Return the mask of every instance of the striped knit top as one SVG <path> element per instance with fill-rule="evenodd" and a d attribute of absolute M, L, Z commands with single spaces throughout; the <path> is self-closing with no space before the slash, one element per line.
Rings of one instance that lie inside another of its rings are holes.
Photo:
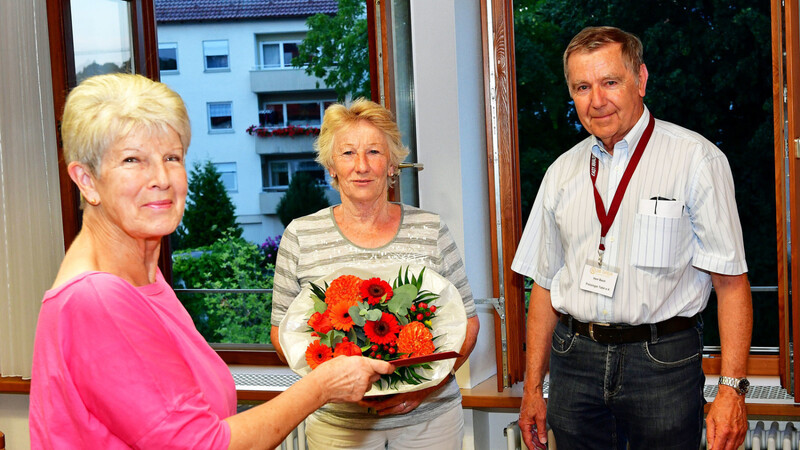
<path fill-rule="evenodd" d="M 406 205 L 400 205 L 402 209 L 401 223 L 394 238 L 384 246 L 372 249 L 357 246 L 344 236 L 333 218 L 333 206 L 310 215 L 296 219 L 289 224 L 282 237 L 276 263 L 272 308 L 272 326 L 278 326 L 289 306 L 305 285 L 345 266 L 367 268 L 371 265 L 393 263 L 423 264 L 449 280 L 460 292 L 468 319 L 476 315 L 473 298 L 460 253 L 447 227 L 436 214 Z M 333 425 L 355 429 L 387 429 L 419 424 L 431 420 L 461 403 L 459 386 L 453 381 L 430 395 L 419 407 L 407 414 L 380 417 L 355 404 L 329 404 L 314 413 L 319 420 Z"/>

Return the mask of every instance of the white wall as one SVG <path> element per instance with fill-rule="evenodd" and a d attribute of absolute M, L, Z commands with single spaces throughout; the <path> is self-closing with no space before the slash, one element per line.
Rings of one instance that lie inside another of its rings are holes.
<path fill-rule="evenodd" d="M 488 182 L 485 137 L 483 71 L 479 2 L 466 2 L 454 0 L 411 0 L 411 13 L 418 161 L 424 164 L 424 170 L 419 173 L 420 207 L 439 213 L 446 222 L 463 254 L 468 277 L 476 300 L 492 297 L 491 254 L 488 202 Z M 480 306 L 481 333 L 469 364 L 469 378 L 459 372 L 459 382 L 466 387 L 479 383 L 496 372 L 494 361 L 494 334 L 491 307 Z"/>

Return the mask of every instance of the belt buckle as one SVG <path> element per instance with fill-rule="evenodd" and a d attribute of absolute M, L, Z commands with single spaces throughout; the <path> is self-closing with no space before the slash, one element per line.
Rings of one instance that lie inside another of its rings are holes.
<path fill-rule="evenodd" d="M 609 323 L 589 322 L 589 336 L 593 341 L 598 342 L 594 335 L 594 327 L 597 326 L 607 327 L 611 325 Z"/>

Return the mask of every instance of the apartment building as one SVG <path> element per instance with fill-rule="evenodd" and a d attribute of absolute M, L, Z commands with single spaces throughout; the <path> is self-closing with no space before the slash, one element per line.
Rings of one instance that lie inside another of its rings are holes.
<path fill-rule="evenodd" d="M 187 157 L 187 168 L 191 169 L 195 163 L 212 162 L 218 170 L 236 208 L 237 221 L 243 226 L 245 238 L 257 244 L 284 231 L 276 213 L 277 205 L 295 174 L 305 172 L 311 174 L 325 189 L 331 204 L 339 203 L 338 192 L 331 188 L 325 171 L 314 161 L 313 145 L 325 107 L 336 100 L 336 94 L 320 79 L 307 75 L 303 68 L 292 67 L 292 62 L 307 31 L 306 19 L 315 14 L 335 14 L 337 0 L 282 0 L 239 2 L 233 8 L 226 0 L 155 0 L 161 80 L 181 95 L 185 100 L 192 124 L 192 142 Z"/>

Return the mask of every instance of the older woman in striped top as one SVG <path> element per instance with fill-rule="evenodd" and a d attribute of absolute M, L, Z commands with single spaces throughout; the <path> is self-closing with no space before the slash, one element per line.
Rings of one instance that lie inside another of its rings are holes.
<path fill-rule="evenodd" d="M 462 260 L 449 230 L 437 214 L 406 205 L 389 202 L 386 195 L 400 164 L 409 152 L 402 144 L 400 133 L 391 113 L 376 103 L 359 98 L 348 106 L 336 104 L 326 110 L 319 138 L 315 145 L 318 153 L 317 161 L 329 172 L 333 185 L 341 194 L 342 203 L 295 220 L 288 225 L 281 241 L 275 271 L 272 318 L 272 339 L 279 351 L 278 327 L 289 305 L 304 286 L 342 267 L 365 266 L 383 263 L 405 263 L 422 264 L 444 276 L 459 290 L 467 313 L 466 338 L 455 367 L 462 365 L 475 345 L 479 324 Z M 462 449 L 463 421 L 460 391 L 453 377 L 449 376 L 437 386 L 413 392 L 392 395 L 373 400 L 325 406 L 307 419 L 307 440 L 311 448 L 351 448 L 370 449 L 413 448 Z"/>

